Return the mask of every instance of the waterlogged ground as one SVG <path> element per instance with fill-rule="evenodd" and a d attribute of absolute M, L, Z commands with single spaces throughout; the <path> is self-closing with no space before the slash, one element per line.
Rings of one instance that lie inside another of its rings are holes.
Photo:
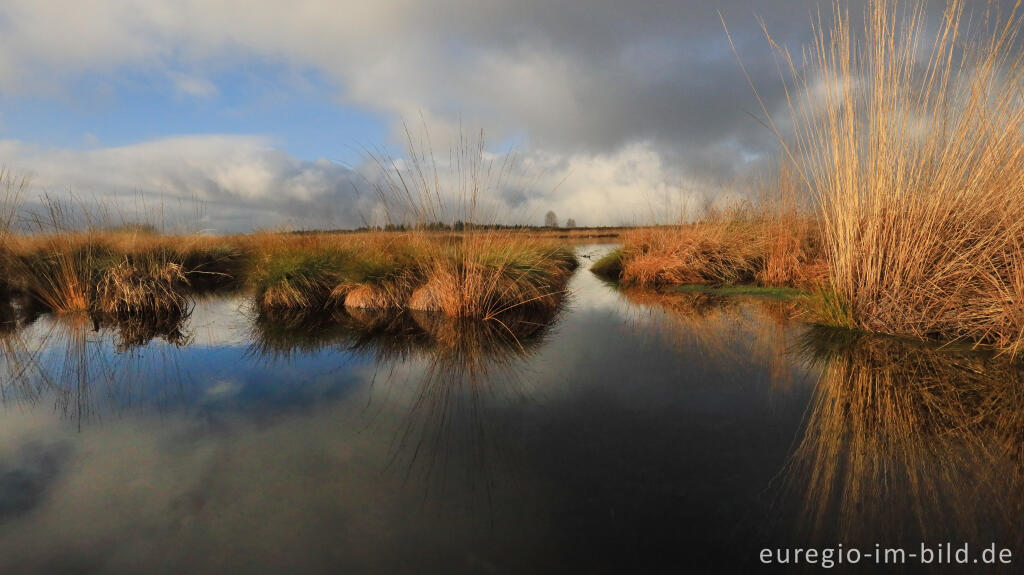
<path fill-rule="evenodd" d="M 922 544 L 970 545 L 970 562 L 993 543 L 1013 552 L 1009 573 L 1024 567 L 1024 378 L 1018 369 L 998 358 L 808 328 L 794 318 L 792 303 L 769 299 L 619 292 L 584 269 L 571 282 L 572 297 L 550 326 L 523 318 L 509 326 L 457 323 L 430 316 L 386 318 L 356 314 L 333 321 L 260 322 L 241 296 L 201 300 L 180 330 L 96 325 L 87 318 L 25 317 L 0 331 L 0 573 L 324 573 L 751 572 L 764 548 L 857 548 L 872 554 L 876 543 L 918 554 Z M 881 568 L 863 557 L 857 568 L 871 573 Z M 908 564 L 885 573 L 921 570 L 909 557 Z"/>

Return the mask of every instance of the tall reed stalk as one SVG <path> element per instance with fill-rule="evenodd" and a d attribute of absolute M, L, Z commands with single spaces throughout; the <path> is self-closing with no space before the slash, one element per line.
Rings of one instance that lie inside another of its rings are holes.
<path fill-rule="evenodd" d="M 791 78 L 783 78 L 794 135 L 785 137 L 763 101 L 763 111 L 817 202 L 832 291 L 831 322 L 873 331 L 988 343 L 1016 354 L 1024 345 L 1024 91 L 1019 1 L 1007 15 L 993 8 L 967 15 L 963 0 L 949 0 L 937 25 L 929 23 L 923 2 L 903 4 L 895 0 L 869 0 L 862 28 L 855 27 L 848 9 L 837 2 L 831 24 L 817 23 L 813 42 L 799 61 L 772 40 Z"/>
<path fill-rule="evenodd" d="M 0 297 L 4 297 L 9 290 L 12 277 L 13 255 L 12 244 L 12 228 L 22 196 L 27 185 L 27 179 L 14 176 L 7 168 L 0 167 Z"/>
<path fill-rule="evenodd" d="M 417 285 L 406 304 L 412 309 L 442 312 L 450 316 L 491 319 L 516 307 L 554 309 L 561 299 L 568 277 L 577 264 L 571 252 L 551 242 L 539 241 L 514 232 L 480 228 L 480 224 L 493 223 L 484 202 L 501 191 L 516 170 L 515 154 L 493 155 L 486 150 L 482 131 L 475 140 L 460 132 L 443 162 L 435 156 L 429 133 L 417 139 L 406 126 L 408 158 L 402 162 L 388 156 L 369 154 L 379 169 L 379 176 L 372 185 L 385 210 L 388 223 L 408 226 L 412 230 L 407 238 L 416 257 Z M 430 225 L 439 222 L 451 224 L 463 223 L 464 232 L 454 224 L 451 231 L 440 235 L 429 231 Z"/>

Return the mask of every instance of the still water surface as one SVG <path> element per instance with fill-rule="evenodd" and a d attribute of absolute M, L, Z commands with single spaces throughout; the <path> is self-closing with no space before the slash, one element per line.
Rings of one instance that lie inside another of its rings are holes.
<path fill-rule="evenodd" d="M 764 547 L 907 546 L 945 542 L 1012 548 L 1017 569 L 1024 564 L 1024 380 L 1019 370 L 1000 358 L 807 328 L 788 303 L 767 299 L 621 292 L 582 269 L 569 284 L 573 295 L 551 325 L 521 322 L 506 329 L 425 316 L 389 318 L 358 314 L 333 322 L 266 323 L 253 316 L 243 296 L 200 300 L 182 330 L 154 338 L 136 326 L 96 327 L 89 319 L 42 317 L 0 330 L 0 573 L 327 573 L 750 572 Z M 589 246 L 580 253 L 597 254 L 608 247 Z"/>

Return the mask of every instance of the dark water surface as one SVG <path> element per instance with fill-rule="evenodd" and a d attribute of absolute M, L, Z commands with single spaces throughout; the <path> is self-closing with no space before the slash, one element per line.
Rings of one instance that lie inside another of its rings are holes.
<path fill-rule="evenodd" d="M 808 328 L 794 318 L 791 304 L 767 299 L 620 292 L 581 269 L 571 282 L 572 296 L 552 325 L 482 326 L 427 316 L 384 318 L 359 313 L 331 322 L 264 322 L 253 316 L 243 296 L 201 300 L 180 332 L 154 338 L 136 326 L 96 326 L 87 318 L 42 316 L 0 329 L 0 573 L 566 573 L 739 572 L 795 569 L 760 565 L 761 548 L 902 546 L 916 554 L 922 544 L 970 544 L 972 556 L 991 544 L 1013 551 L 1013 563 L 1000 572 L 1024 572 L 1024 376 L 1008 362 L 988 356 Z M 856 568 L 868 572 L 916 572 L 920 565 L 882 567 L 864 559 Z M 971 563 L 959 572 L 992 569 Z"/>

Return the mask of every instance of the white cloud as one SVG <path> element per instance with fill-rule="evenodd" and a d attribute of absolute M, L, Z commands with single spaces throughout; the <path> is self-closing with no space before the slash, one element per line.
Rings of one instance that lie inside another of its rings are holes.
<path fill-rule="evenodd" d="M 217 95 L 219 92 L 218 88 L 212 82 L 205 78 L 199 76 L 175 72 L 169 73 L 176 92 L 181 95 L 198 98 L 206 98 Z"/>
<path fill-rule="evenodd" d="M 168 224 L 224 231 L 243 231 L 256 227 L 352 227 L 385 221 L 376 195 L 367 183 L 378 177 L 380 169 L 370 161 L 355 167 L 355 171 L 326 160 L 304 161 L 274 147 L 271 140 L 256 136 L 203 135 L 175 137 L 125 146 L 81 150 L 38 147 L 11 140 L 0 140 L 0 155 L 15 172 L 29 175 L 32 182 L 26 204 L 34 204 L 43 193 L 61 198 L 69 190 L 88 205 L 94 201 L 123 219 L 151 219 L 159 216 Z M 547 210 L 554 210 L 563 221 L 571 216 L 581 225 L 609 225 L 647 223 L 671 213 L 670 218 L 691 217 L 703 204 L 707 185 L 686 181 L 672 170 L 650 144 L 636 144 L 611 154 L 564 154 L 539 150 L 520 153 L 515 167 L 497 190 L 497 178 L 492 178 L 482 192 L 477 221 L 540 224 Z M 438 169 L 449 206 L 457 204 L 459 174 L 438 158 Z M 201 221 L 193 221 L 197 203 L 206 206 Z M 492 157 L 496 167 L 502 158 Z"/>
<path fill-rule="evenodd" d="M 9 140 L 0 141 L 0 155 L 14 171 L 31 176 L 31 196 L 25 200 L 30 204 L 44 192 L 61 198 L 67 189 L 90 205 L 94 200 L 106 209 L 126 218 L 155 217 L 154 212 L 160 212 L 172 222 L 226 231 L 242 231 L 253 227 L 286 226 L 325 227 L 358 225 L 360 207 L 370 210 L 373 205 L 353 195 L 349 170 L 328 161 L 306 162 L 274 148 L 268 139 L 254 136 L 205 135 L 169 138 L 127 146 L 84 150 L 43 148 Z M 205 206 L 205 217 L 199 222 L 180 221 L 181 217 L 194 214 L 197 202 Z"/>

